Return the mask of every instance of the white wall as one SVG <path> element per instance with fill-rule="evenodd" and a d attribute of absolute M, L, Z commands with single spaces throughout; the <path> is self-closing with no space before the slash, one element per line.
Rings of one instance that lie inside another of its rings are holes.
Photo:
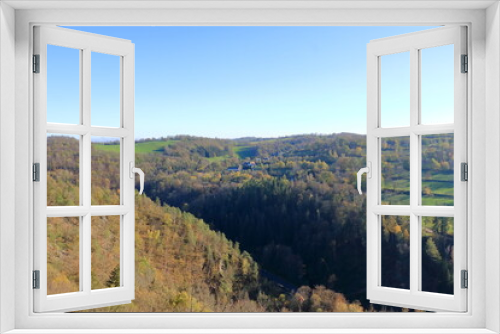
<path fill-rule="evenodd" d="M 497 254 L 495 264 L 486 266 L 486 301 L 488 306 L 486 310 L 486 328 L 500 333 L 500 325 L 499 321 L 500 307 L 499 303 L 500 297 L 500 249 L 498 242 L 500 231 L 500 175 L 499 171 L 500 157 L 500 72 L 500 19 L 499 4 L 497 3 L 487 8 L 486 23 L 486 117 L 486 136 L 488 140 L 485 146 L 486 154 L 486 168 L 485 172 L 488 178 L 486 186 L 486 216 L 490 221 L 486 234 L 486 254 Z"/>
<path fill-rule="evenodd" d="M 14 196 L 15 186 L 14 179 L 15 153 L 14 149 L 15 107 L 14 101 L 15 93 L 14 77 L 15 63 L 15 11 L 8 5 L 0 2 L 0 122 L 0 270 L 1 274 L 0 279 L 0 333 L 14 328 L 14 304 L 15 300 L 14 289 L 15 284 L 14 275 L 14 244 L 13 234 L 15 223 L 14 215 L 15 209 Z"/>
<path fill-rule="evenodd" d="M 85 317 L 73 318 L 39 317 L 28 317 L 26 310 L 30 309 L 32 289 L 28 289 L 32 267 L 26 258 L 30 252 L 29 234 L 31 225 L 29 190 L 32 183 L 30 179 L 30 106 L 29 102 L 30 22 L 96 24 L 104 22 L 127 25 L 151 23 L 187 25 L 204 23 L 208 25 L 259 24 L 265 25 L 269 22 L 286 25 L 290 23 L 307 24 L 318 21 L 322 24 L 360 22 L 368 23 L 388 22 L 473 23 L 472 38 L 474 45 L 472 59 L 472 83 L 476 93 L 471 103 L 474 111 L 469 128 L 474 139 L 473 156 L 470 160 L 472 169 L 470 173 L 474 179 L 474 188 L 471 194 L 473 204 L 472 221 L 474 225 L 472 237 L 475 241 L 471 257 L 483 259 L 479 261 L 471 261 L 471 279 L 480 283 L 474 294 L 469 291 L 475 316 L 473 327 L 484 327 L 484 296 L 487 296 L 488 327 L 499 333 L 500 293 L 499 225 L 500 219 L 500 176 L 498 170 L 500 159 L 499 111 L 500 103 L 500 17 L 498 4 L 488 9 L 488 20 L 484 20 L 484 10 L 419 10 L 405 11 L 363 10 L 359 11 L 341 10 L 259 10 L 237 11 L 215 10 L 208 11 L 196 10 L 98 10 L 18 10 L 16 18 L 17 25 L 16 64 L 16 129 L 14 135 L 12 111 L 14 87 L 14 74 L 3 75 L 13 70 L 13 10 L 0 4 L 0 72 L 0 194 L 0 271 L 14 273 L 11 256 L 12 239 L 2 237 L 7 234 L 12 235 L 13 219 L 11 195 L 15 186 L 12 179 L 14 153 L 11 147 L 13 136 L 19 150 L 15 153 L 16 165 L 16 205 L 17 275 L 17 325 L 25 328 L 87 326 L 98 328 L 106 328 L 105 316 L 91 322 Z M 0 282 L 0 332 L 12 326 L 13 295 L 13 278 L 10 274 Z M 238 317 L 234 315 L 223 323 L 218 317 L 199 318 L 191 325 L 200 328 L 221 328 L 216 326 L 237 326 L 260 327 L 267 325 L 261 319 L 254 317 Z M 343 318 L 339 315 L 333 324 L 329 317 L 314 317 L 316 324 L 325 328 L 334 326 L 346 328 L 354 324 L 364 328 L 386 325 L 382 314 L 375 317 L 368 316 L 359 323 L 354 322 L 352 316 Z M 496 254 L 496 261 L 493 266 L 488 266 L 487 279 L 484 275 L 484 240 L 476 236 L 487 234 L 487 254 Z M 276 324 L 280 328 L 290 325 L 300 329 L 305 326 L 303 317 L 281 317 Z M 114 326 L 133 329 L 139 318 L 125 315 L 114 317 Z M 457 327 L 471 324 L 467 317 L 444 319 L 446 325 Z M 174 327 L 187 324 L 184 315 L 170 315 L 168 325 Z M 163 328 L 166 324 L 164 319 L 156 317 L 146 319 L 152 328 Z M 488 31 L 487 67 L 482 63 L 485 59 L 483 34 L 485 27 Z M 419 327 L 435 326 L 439 323 L 433 318 L 428 318 Z M 488 210 L 488 226 L 485 232 L 485 208 L 487 204 Z M 483 79 L 487 68 L 488 82 Z M 485 142 L 485 129 L 490 137 Z M 484 201 L 485 188 L 489 197 Z"/>

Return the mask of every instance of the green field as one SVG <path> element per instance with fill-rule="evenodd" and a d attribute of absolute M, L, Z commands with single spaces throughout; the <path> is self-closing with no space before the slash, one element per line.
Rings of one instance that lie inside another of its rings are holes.
<path fill-rule="evenodd" d="M 166 141 L 159 141 L 141 142 L 135 144 L 135 153 L 148 153 L 161 152 L 165 146 L 171 145 L 176 140 L 168 140 Z M 243 159 L 247 157 L 254 157 L 256 153 L 256 148 L 252 146 L 237 146 L 232 149 L 238 156 Z M 93 143 L 92 146 L 97 149 L 109 152 L 119 152 L 119 144 L 107 144 Z M 228 154 L 223 156 L 207 158 L 210 162 L 222 161 L 231 157 Z"/>
<path fill-rule="evenodd" d="M 170 140 L 166 141 L 159 141 L 141 142 L 135 144 L 135 149 L 136 153 L 149 153 L 158 152 L 162 150 L 166 146 L 172 144 L 175 140 Z M 119 144 L 99 144 L 95 143 L 91 145 L 96 148 L 104 151 L 113 152 L 119 152 Z"/>
<path fill-rule="evenodd" d="M 242 159 L 248 158 L 252 158 L 256 156 L 257 154 L 257 147 L 248 145 L 243 145 L 241 146 L 235 146 L 233 149 L 234 152 Z"/>
<path fill-rule="evenodd" d="M 225 156 L 214 157 L 206 158 L 208 161 L 213 162 L 220 162 L 225 160 L 231 157 L 228 155 L 223 155 Z"/>
<path fill-rule="evenodd" d="M 432 192 L 426 195 L 425 191 L 422 191 L 422 205 L 453 206 L 454 200 L 454 191 L 453 174 L 448 173 L 444 173 L 440 171 L 433 171 L 432 177 L 422 178 L 422 189 L 429 188 Z M 410 191 L 409 184 L 409 180 L 394 179 L 390 181 L 382 183 L 382 204 L 387 205 L 409 205 L 409 195 Z"/>
<path fill-rule="evenodd" d="M 102 144 L 92 143 L 92 147 L 103 151 L 112 152 L 119 152 L 120 150 L 120 146 L 117 144 Z"/>

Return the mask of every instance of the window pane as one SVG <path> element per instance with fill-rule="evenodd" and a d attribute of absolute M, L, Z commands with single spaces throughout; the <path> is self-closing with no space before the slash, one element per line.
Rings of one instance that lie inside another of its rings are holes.
<path fill-rule="evenodd" d="M 453 261 L 454 241 L 454 218 L 432 217 L 422 217 L 422 291 L 450 294 L 454 294 L 453 281 L 453 275 L 454 265 Z"/>
<path fill-rule="evenodd" d="M 381 56 L 381 127 L 398 127 L 410 125 L 410 56 L 408 51 L 401 53 Z"/>
<path fill-rule="evenodd" d="M 381 253 L 381 285 L 385 287 L 390 287 L 404 289 L 410 289 L 410 280 L 409 276 L 410 272 L 410 218 L 407 216 L 381 216 L 382 228 Z"/>
<path fill-rule="evenodd" d="M 423 49 L 420 51 L 421 59 L 421 124 L 427 124 L 454 123 L 454 45 L 447 45 L 433 48 Z"/>
<path fill-rule="evenodd" d="M 454 134 L 440 134 L 438 135 L 425 135 L 421 137 L 422 143 L 422 205 L 454 206 Z"/>
<path fill-rule="evenodd" d="M 381 204 L 386 205 L 410 205 L 410 162 L 409 158 L 410 150 L 409 137 L 396 137 L 392 138 L 381 138 Z"/>
<path fill-rule="evenodd" d="M 80 217 L 74 217 L 54 218 L 50 217 L 47 220 L 47 295 L 74 292 L 79 291 L 79 229 Z"/>
<path fill-rule="evenodd" d="M 120 57 L 118 56 L 92 52 L 91 59 L 91 124 L 94 126 L 120 127 L 120 90 L 121 86 L 120 79 Z"/>
<path fill-rule="evenodd" d="M 119 138 L 101 137 L 92 137 L 92 172 L 91 205 L 120 205 L 120 154 L 121 144 Z"/>
<path fill-rule="evenodd" d="M 91 253 L 91 274 L 92 280 L 91 289 L 100 289 L 120 286 L 120 216 L 93 216 L 91 220 L 91 232 L 92 238 Z"/>
<path fill-rule="evenodd" d="M 47 45 L 47 122 L 57 123 L 80 124 L 80 50 L 52 45 Z"/>
<path fill-rule="evenodd" d="M 80 168 L 79 163 L 80 141 L 80 136 L 73 135 L 47 134 L 47 206 L 76 206 L 80 205 L 79 194 L 79 186 Z"/>

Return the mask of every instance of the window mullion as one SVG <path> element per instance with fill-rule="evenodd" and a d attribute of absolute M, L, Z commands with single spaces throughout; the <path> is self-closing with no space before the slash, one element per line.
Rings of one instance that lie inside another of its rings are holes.
<path fill-rule="evenodd" d="M 420 140 L 419 136 L 415 131 L 419 123 L 419 106 L 420 94 L 419 90 L 420 82 L 419 73 L 420 69 L 419 50 L 413 47 L 410 51 L 410 143 L 410 205 L 411 209 L 410 220 L 410 291 L 414 293 L 418 292 L 420 276 L 420 257 L 419 253 L 420 243 L 419 223 L 420 221 L 419 217 L 415 214 L 414 210 L 420 203 L 420 187 L 419 183 L 420 177 Z"/>
<path fill-rule="evenodd" d="M 90 293 L 91 289 L 91 216 L 89 213 L 81 218 L 81 224 L 80 231 L 82 235 L 80 245 L 80 276 L 81 280 L 80 285 L 84 292 Z"/>
<path fill-rule="evenodd" d="M 91 133 L 90 129 L 91 125 L 91 53 L 90 49 L 83 49 L 83 65 L 81 86 L 82 110 L 82 124 L 86 130 L 86 132 L 83 136 L 82 145 L 83 145 L 82 154 L 83 156 L 81 161 L 83 173 L 81 173 L 82 177 L 81 188 L 82 193 L 81 197 L 83 200 L 83 206 L 88 207 L 92 206 L 91 205 Z"/>
<path fill-rule="evenodd" d="M 416 214 L 417 216 L 436 217 L 455 217 L 455 211 L 454 207 L 450 206 L 423 206 L 413 207 L 409 206 L 389 205 L 374 205 L 372 211 L 374 214 L 383 215 L 393 215 L 408 216 L 411 214 Z"/>
<path fill-rule="evenodd" d="M 90 130 L 91 124 L 91 50 L 87 48 L 83 50 L 83 57 L 81 91 L 82 103 L 82 125 L 87 128 L 88 132 L 83 137 L 83 146 L 82 153 L 83 157 L 81 161 L 82 174 L 82 178 L 81 188 L 84 208 L 85 207 L 90 209 L 91 203 L 91 134 Z M 90 211 L 85 214 L 82 219 L 80 251 L 80 269 L 81 267 L 80 275 L 83 282 L 82 286 L 84 292 L 90 293 L 91 289 L 91 217 Z"/>

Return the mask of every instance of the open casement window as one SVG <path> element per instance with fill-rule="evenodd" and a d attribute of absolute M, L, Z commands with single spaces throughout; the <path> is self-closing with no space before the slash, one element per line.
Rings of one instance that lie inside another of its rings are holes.
<path fill-rule="evenodd" d="M 134 46 L 130 41 L 60 28 L 40 26 L 34 28 L 34 62 L 33 66 L 34 94 L 34 182 L 34 217 L 34 312 L 71 311 L 127 303 L 134 299 L 134 154 Z M 99 161 L 98 151 L 92 148 L 97 139 L 103 145 L 108 142 L 120 143 L 120 154 L 116 161 Z M 109 183 L 101 182 L 100 173 L 114 174 Z M 54 268 L 65 273 L 67 277 L 56 277 Z"/>
<path fill-rule="evenodd" d="M 425 310 L 466 311 L 467 290 L 462 285 L 462 277 L 467 269 L 466 236 L 467 212 L 467 183 L 462 178 L 462 169 L 466 169 L 467 154 L 466 109 L 467 105 L 466 28 L 456 26 L 441 28 L 371 41 L 367 47 L 367 78 L 368 82 L 367 101 L 368 122 L 367 135 L 367 297 L 372 303 Z"/>

